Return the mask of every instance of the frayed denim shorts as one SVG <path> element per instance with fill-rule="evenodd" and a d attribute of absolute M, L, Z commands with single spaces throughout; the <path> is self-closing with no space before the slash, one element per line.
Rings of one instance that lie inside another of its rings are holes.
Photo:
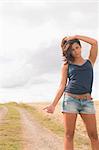
<path fill-rule="evenodd" d="M 61 110 L 62 114 L 64 112 L 70 113 L 74 113 L 81 114 L 81 113 L 86 114 L 95 114 L 96 112 L 95 106 L 94 105 L 94 101 L 91 99 L 77 99 L 72 97 L 68 95 L 64 95 L 63 99 L 61 103 Z"/>

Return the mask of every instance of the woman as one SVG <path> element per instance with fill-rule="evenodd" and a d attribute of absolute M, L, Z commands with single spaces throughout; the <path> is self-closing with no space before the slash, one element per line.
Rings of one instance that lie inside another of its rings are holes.
<path fill-rule="evenodd" d="M 74 35 L 76 36 L 65 37 L 62 41 L 61 45 L 62 49 L 62 53 L 64 58 L 64 63 L 62 64 L 61 71 L 61 81 L 55 97 L 52 103 L 48 106 L 43 109 L 49 113 L 53 113 L 57 104 L 63 93 L 64 93 L 64 97 L 62 102 L 61 105 L 64 121 L 64 127 L 65 131 L 64 138 L 64 150 L 73 150 L 74 148 L 73 144 L 73 140 L 77 115 L 78 113 L 81 116 L 85 124 L 90 141 L 91 142 L 92 150 L 99 150 L 99 142 L 97 130 L 96 119 L 96 112 L 95 108 L 94 103 L 91 96 L 93 81 L 93 67 L 96 60 L 97 55 L 98 51 L 98 44 L 96 40 L 92 38 L 86 36 Z M 81 55 L 82 48 L 81 45 L 80 40 L 81 40 L 90 44 L 91 44 L 91 48 L 90 50 L 89 57 L 85 60 Z M 68 78 L 70 80 L 67 82 Z"/>

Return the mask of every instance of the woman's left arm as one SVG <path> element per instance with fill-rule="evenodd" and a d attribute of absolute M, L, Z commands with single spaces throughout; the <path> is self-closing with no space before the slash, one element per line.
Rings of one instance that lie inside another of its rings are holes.
<path fill-rule="evenodd" d="M 91 44 L 91 46 L 90 53 L 88 58 L 91 60 L 92 64 L 94 64 L 96 60 L 98 52 L 98 44 L 97 40 L 86 36 L 76 35 L 75 38 L 81 40 L 90 44 Z"/>

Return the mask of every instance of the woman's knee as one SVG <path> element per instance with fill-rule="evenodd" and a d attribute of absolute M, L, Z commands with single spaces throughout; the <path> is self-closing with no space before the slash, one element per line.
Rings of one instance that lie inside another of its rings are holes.
<path fill-rule="evenodd" d="M 98 134 L 96 133 L 92 133 L 94 132 L 88 134 L 88 135 L 90 139 L 94 141 L 98 140 Z"/>
<path fill-rule="evenodd" d="M 65 138 L 69 140 L 73 140 L 74 134 L 74 133 L 67 131 L 65 133 Z"/>

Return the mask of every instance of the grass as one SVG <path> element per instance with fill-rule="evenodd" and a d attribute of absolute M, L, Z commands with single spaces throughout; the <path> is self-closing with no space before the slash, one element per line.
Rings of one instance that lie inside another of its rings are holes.
<path fill-rule="evenodd" d="M 61 137 L 65 136 L 64 135 L 64 128 L 62 124 L 57 121 L 56 122 L 54 118 L 53 120 L 53 117 L 46 116 L 46 115 L 41 112 L 37 109 L 37 105 L 35 108 L 35 104 L 33 107 L 33 105 L 31 106 L 27 104 L 20 104 L 20 107 L 25 108 L 41 125 L 47 128 L 53 132 L 54 133 Z M 90 143 L 88 142 L 90 142 L 87 136 L 87 135 L 86 131 L 84 134 L 84 127 L 83 122 L 80 123 L 79 121 L 78 125 L 79 125 L 76 129 L 75 131 L 74 142 L 75 147 L 79 149 L 84 149 L 84 146 L 86 150 L 87 149 L 90 147 Z"/>
<path fill-rule="evenodd" d="M 0 126 L 0 150 L 22 150 L 22 146 L 21 143 L 22 139 L 21 134 L 20 114 L 19 113 L 15 108 L 16 107 L 18 107 L 26 109 L 31 115 L 36 120 L 43 126 L 47 128 L 57 135 L 61 137 L 65 136 L 64 135 L 64 130 L 63 125 L 61 122 L 59 114 L 59 108 L 55 111 L 57 112 L 53 114 L 55 115 L 45 115 L 41 110 L 42 106 L 46 105 L 44 104 L 36 104 L 31 105 L 22 103 L 20 104 L 14 103 L 16 102 L 10 102 L 12 103 L 4 104 L 0 104 L 0 109 L 2 106 L 6 106 L 8 109 L 8 113 L 5 118 L 3 122 Z M 90 146 L 90 142 L 88 137 L 87 134 L 86 130 L 82 121 L 80 117 L 78 116 L 77 122 L 76 124 L 76 128 L 75 132 L 74 141 L 75 148 L 77 148 L 77 150 L 83 149 L 88 150 L 86 149 L 91 149 Z M 96 106 L 97 112 L 97 117 L 99 113 L 99 103 L 97 102 Z M 99 129 L 99 122 L 97 122 L 98 127 Z M 59 119 L 56 119 L 57 118 Z"/>
<path fill-rule="evenodd" d="M 27 105 L 28 104 L 20 104 L 20 107 L 24 108 L 30 113 L 31 113 L 34 118 L 43 126 L 47 128 L 53 132 L 53 133 L 57 134 L 57 135 L 62 137 L 64 132 L 63 126 L 60 124 L 56 122 L 52 119 L 43 115 L 43 113 L 38 112 L 38 111 L 35 107 Z"/>
<path fill-rule="evenodd" d="M 0 124 L 0 150 L 22 150 L 21 147 L 21 142 L 20 144 L 21 138 L 21 134 L 20 136 L 21 129 L 20 120 L 20 116 L 16 109 L 12 106 L 15 106 L 15 103 L 7 103 L 9 104 L 4 104 L 4 107 L 5 105 L 8 109 L 8 112 L 4 119 L 2 124 Z"/>

